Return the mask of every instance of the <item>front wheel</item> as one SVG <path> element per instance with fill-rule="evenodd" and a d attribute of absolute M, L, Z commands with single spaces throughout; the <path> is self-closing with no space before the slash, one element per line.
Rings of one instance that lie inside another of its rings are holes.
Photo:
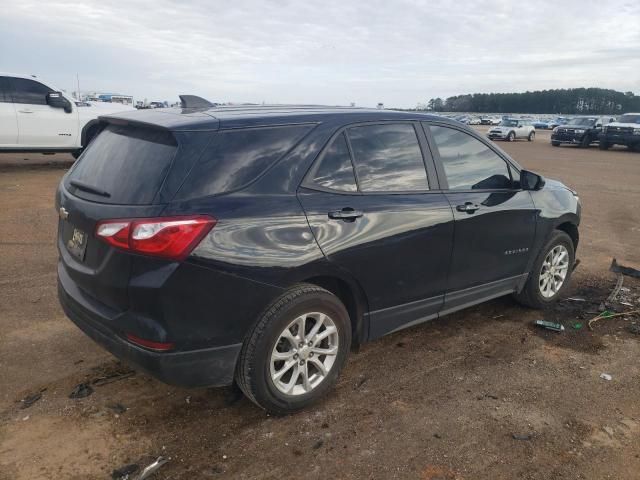
<path fill-rule="evenodd" d="M 507 141 L 510 142 L 516 141 L 515 140 L 515 134 L 514 132 L 510 132 L 507 137 Z"/>
<path fill-rule="evenodd" d="M 572 239 L 565 232 L 556 230 L 538 255 L 524 287 L 521 292 L 515 294 L 515 299 L 520 303 L 526 306 L 539 309 L 556 302 L 567 288 L 570 280 L 575 260 L 575 251 Z"/>
<path fill-rule="evenodd" d="M 554 141 L 552 141 L 551 144 L 553 147 L 558 147 L 560 146 L 560 142 Z"/>
<path fill-rule="evenodd" d="M 249 399 L 272 414 L 283 415 L 302 409 L 317 401 L 333 387 L 347 358 L 351 341 L 351 326 L 348 314 L 343 304 L 334 294 L 314 285 L 302 284 L 292 288 L 279 297 L 263 315 L 245 341 L 239 357 L 236 376 L 238 385 Z"/>
<path fill-rule="evenodd" d="M 532 131 L 528 136 L 527 140 L 530 142 L 532 142 L 535 138 L 535 132 Z"/>

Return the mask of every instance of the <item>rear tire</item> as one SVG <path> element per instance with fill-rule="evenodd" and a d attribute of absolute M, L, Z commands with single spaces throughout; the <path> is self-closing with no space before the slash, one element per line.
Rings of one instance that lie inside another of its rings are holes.
<path fill-rule="evenodd" d="M 535 132 L 530 132 L 530 134 L 529 134 L 527 139 L 530 143 L 531 142 L 535 139 Z"/>
<path fill-rule="evenodd" d="M 303 409 L 319 400 L 334 386 L 348 356 L 351 342 L 351 326 L 348 313 L 341 301 L 330 292 L 315 285 L 301 284 L 288 290 L 277 299 L 262 316 L 246 339 L 241 350 L 236 371 L 237 383 L 247 397 L 257 405 L 275 415 L 283 415 Z M 318 321 L 321 325 L 314 335 Z M 320 353 L 334 351 L 333 355 Z"/>
<path fill-rule="evenodd" d="M 516 301 L 529 308 L 541 309 L 558 301 L 566 290 L 570 282 L 575 259 L 575 252 L 573 242 L 567 233 L 559 230 L 555 230 L 545 245 L 538 254 L 524 288 L 519 293 L 513 294 Z M 561 258 L 564 252 L 567 257 L 560 263 L 554 264 L 554 259 Z M 552 281 L 554 288 L 549 288 Z M 562 268 L 566 264 L 566 271 Z M 557 251 L 557 257 L 553 256 Z"/>
<path fill-rule="evenodd" d="M 599 149 L 602 150 L 607 150 L 609 149 L 611 145 L 608 142 L 600 141 L 599 145 Z"/>

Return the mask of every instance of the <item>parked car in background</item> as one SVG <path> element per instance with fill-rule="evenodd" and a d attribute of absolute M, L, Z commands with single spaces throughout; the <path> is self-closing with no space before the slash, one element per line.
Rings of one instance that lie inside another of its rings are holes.
<path fill-rule="evenodd" d="M 610 123 L 603 127 L 603 131 L 599 136 L 599 145 L 600 149 L 605 150 L 615 145 L 623 145 L 635 151 L 640 151 L 640 113 L 626 113 L 618 118 L 617 121 Z"/>
<path fill-rule="evenodd" d="M 557 127 L 558 126 L 566 124 L 569 120 L 568 118 L 564 117 L 556 117 L 556 118 L 552 120 L 548 123 L 548 127 L 549 129 L 553 129 Z"/>
<path fill-rule="evenodd" d="M 32 75 L 0 74 L 0 152 L 39 152 L 44 153 L 71 152 L 76 158 L 98 132 L 98 115 L 133 110 L 133 107 L 115 103 L 89 102 L 79 102 L 53 86 L 44 82 Z"/>
<path fill-rule="evenodd" d="M 490 129 L 487 135 L 491 140 L 503 140 L 512 142 L 518 139 L 526 139 L 532 142 L 535 138 L 535 129 L 530 121 L 518 119 L 503 119 L 499 125 Z"/>
<path fill-rule="evenodd" d="M 483 116 L 479 118 L 482 125 L 491 125 L 493 124 L 493 120 L 491 117 L 487 116 Z"/>
<path fill-rule="evenodd" d="M 468 122 L 466 123 L 469 125 L 479 125 L 481 124 L 481 120 L 480 117 L 477 117 L 474 116 L 470 117 Z"/>
<path fill-rule="evenodd" d="M 512 158 L 467 126 L 439 117 L 414 113 L 331 107 L 254 106 L 139 111 L 102 118 L 105 127 L 59 185 L 55 200 L 60 215 L 58 235 L 58 293 L 65 312 L 84 332 L 117 356 L 169 383 L 187 386 L 221 386 L 236 382 L 249 399 L 271 412 L 281 414 L 299 410 L 318 400 L 334 386 L 352 346 L 496 297 L 512 294 L 525 305 L 540 308 L 559 300 L 568 287 L 575 259 L 581 206 L 575 193 L 560 183 L 524 170 Z"/>
<path fill-rule="evenodd" d="M 553 121 L 549 119 L 539 119 L 532 122 L 532 124 L 535 129 L 549 129 L 550 127 L 550 123 Z"/>
<path fill-rule="evenodd" d="M 599 134 L 603 131 L 603 127 L 614 121 L 614 117 L 600 117 L 595 116 L 591 117 L 576 117 L 569 120 L 566 124 L 554 128 L 551 135 L 551 144 L 558 147 L 562 144 L 570 144 L 585 148 L 595 142 L 598 142 Z"/>

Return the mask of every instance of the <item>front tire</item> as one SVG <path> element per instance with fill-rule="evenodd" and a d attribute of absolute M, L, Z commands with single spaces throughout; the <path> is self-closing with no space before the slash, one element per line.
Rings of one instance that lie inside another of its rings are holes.
<path fill-rule="evenodd" d="M 551 144 L 554 147 L 558 147 L 560 146 L 560 142 L 552 141 Z"/>
<path fill-rule="evenodd" d="M 573 241 L 566 232 L 555 230 L 543 249 L 541 249 L 535 261 L 526 283 L 522 291 L 514 295 L 516 301 L 528 307 L 539 309 L 543 308 L 558 301 L 566 290 L 570 282 L 572 272 L 575 261 L 575 251 Z"/>
<path fill-rule="evenodd" d="M 248 398 L 260 407 L 273 414 L 282 415 L 303 409 L 319 400 L 334 386 L 347 358 L 351 342 L 351 326 L 348 313 L 340 300 L 330 292 L 315 285 L 302 284 L 288 290 L 276 300 L 262 316 L 245 341 L 238 360 L 236 379 L 239 386 Z"/>
<path fill-rule="evenodd" d="M 599 144 L 599 149 L 602 150 L 607 150 L 609 149 L 611 145 L 607 142 L 603 141 L 600 141 Z"/>
<path fill-rule="evenodd" d="M 515 141 L 515 133 L 513 132 L 509 132 L 509 133 L 507 137 L 507 141 L 509 142 L 511 142 Z"/>

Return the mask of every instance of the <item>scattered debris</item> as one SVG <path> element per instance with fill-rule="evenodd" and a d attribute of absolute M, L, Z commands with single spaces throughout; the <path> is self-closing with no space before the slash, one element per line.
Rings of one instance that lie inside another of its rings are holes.
<path fill-rule="evenodd" d="M 435 434 L 433 435 L 436 439 L 440 439 L 442 438 L 441 434 L 437 433 L 433 433 Z"/>
<path fill-rule="evenodd" d="M 79 383 L 74 389 L 69 396 L 69 398 L 74 399 L 78 399 L 87 397 L 92 394 L 94 390 L 89 384 L 85 383 Z"/>
<path fill-rule="evenodd" d="M 40 391 L 30 395 L 20 400 L 20 409 L 24 409 L 28 408 L 34 404 L 42 398 L 42 393 L 47 390 L 44 388 L 40 390 Z"/>
<path fill-rule="evenodd" d="M 137 373 L 134 371 L 130 371 L 126 372 L 117 372 L 113 374 L 98 378 L 92 381 L 91 383 L 96 386 L 101 386 L 118 381 L 131 377 Z"/>
<path fill-rule="evenodd" d="M 112 480 L 129 480 L 131 475 L 139 470 L 139 464 L 130 464 L 122 467 L 118 469 L 113 470 L 111 474 Z"/>
<path fill-rule="evenodd" d="M 311 447 L 315 450 L 316 450 L 322 447 L 324 443 L 324 440 L 321 439 L 314 443 L 315 444 Z"/>
<path fill-rule="evenodd" d="M 368 377 L 364 376 L 362 376 L 357 382 L 354 388 L 356 390 L 360 388 L 364 383 L 368 381 Z"/>
<path fill-rule="evenodd" d="M 573 324 L 573 328 L 576 330 L 580 330 L 583 326 L 583 324 L 579 322 L 577 322 Z"/>
<path fill-rule="evenodd" d="M 491 318 L 493 319 L 498 319 L 504 317 L 504 315 L 500 314 L 501 315 L 496 315 Z"/>
<path fill-rule="evenodd" d="M 586 299 L 582 298 L 573 297 L 569 297 L 565 300 L 577 302 L 586 302 Z"/>
<path fill-rule="evenodd" d="M 612 303 L 616 298 L 620 292 L 621 289 L 623 285 L 624 279 L 623 275 L 619 274 L 618 277 L 617 282 L 614 288 L 607 299 L 605 303 L 608 304 Z"/>
<path fill-rule="evenodd" d="M 531 440 L 532 436 L 533 435 L 527 434 L 514 434 L 516 433 L 512 434 L 512 437 L 514 440 L 525 441 Z"/>
<path fill-rule="evenodd" d="M 22 420 L 22 421 L 26 421 L 29 420 L 30 416 L 26 415 L 28 416 L 23 417 Z"/>
<path fill-rule="evenodd" d="M 615 314 L 607 310 L 606 310 L 597 316 L 588 321 L 589 330 L 593 330 L 592 324 L 604 318 L 611 318 L 628 315 L 640 313 L 640 309 L 636 309 Z"/>
<path fill-rule="evenodd" d="M 618 302 L 622 305 L 629 306 L 631 307 L 634 306 L 632 303 L 624 301 L 623 301 Z"/>
<path fill-rule="evenodd" d="M 107 404 L 107 408 L 111 409 L 114 413 L 119 414 L 123 414 L 129 409 L 120 403 L 114 403 L 112 404 Z"/>
<path fill-rule="evenodd" d="M 542 320 L 537 320 L 533 323 L 537 326 L 539 326 L 552 331 L 561 332 L 565 330 L 564 326 L 558 323 L 551 322 Z"/>
<path fill-rule="evenodd" d="M 614 430 L 611 427 L 605 426 L 604 425 L 603 429 L 609 436 L 613 438 L 614 434 Z"/>
<path fill-rule="evenodd" d="M 169 460 L 164 457 L 160 456 L 152 463 L 145 468 L 141 473 L 137 480 L 144 480 L 150 477 Z"/>
<path fill-rule="evenodd" d="M 630 267 L 623 266 L 618 264 L 616 259 L 614 257 L 610 267 L 610 271 L 624 275 L 636 278 L 640 278 L 640 270 L 635 269 Z"/>
<path fill-rule="evenodd" d="M 605 373 L 601 373 L 600 378 L 605 379 L 603 380 L 611 381 L 613 377 L 612 376 L 612 375 Z"/>

